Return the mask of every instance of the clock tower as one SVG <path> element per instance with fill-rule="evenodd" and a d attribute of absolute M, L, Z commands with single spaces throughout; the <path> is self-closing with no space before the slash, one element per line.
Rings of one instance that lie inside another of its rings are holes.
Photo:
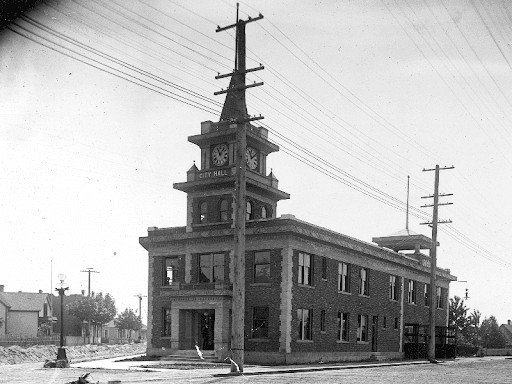
<path fill-rule="evenodd" d="M 244 156 L 245 178 L 246 222 L 271 219 L 276 217 L 277 201 L 290 198 L 289 194 L 278 189 L 278 181 L 273 172 L 267 173 L 267 155 L 280 149 L 277 145 L 268 140 L 268 130 L 251 123 L 263 117 L 249 117 L 245 100 L 245 89 L 264 84 L 260 83 L 245 85 L 245 77 L 247 72 L 263 69 L 263 67 L 245 70 L 245 23 L 240 21 L 237 25 L 237 47 L 234 73 L 216 76 L 217 79 L 231 76 L 229 87 L 214 94 L 227 93 L 219 122 L 206 121 L 201 123 L 201 134 L 189 136 L 188 141 L 197 145 L 201 152 L 201 163 L 199 169 L 195 164 L 187 171 L 187 181 L 173 184 L 174 188 L 187 193 L 187 210 L 186 231 L 191 232 L 234 227 L 235 195 L 237 172 L 237 141 L 243 128 L 245 141 L 241 152 Z"/>

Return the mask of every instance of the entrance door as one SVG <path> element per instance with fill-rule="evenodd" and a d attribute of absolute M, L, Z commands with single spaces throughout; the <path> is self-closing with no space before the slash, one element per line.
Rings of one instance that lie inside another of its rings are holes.
<path fill-rule="evenodd" d="M 377 352 L 377 347 L 378 327 L 378 316 L 373 316 L 372 323 L 372 344 L 371 351 L 373 352 Z"/>
<path fill-rule="evenodd" d="M 215 314 L 215 310 L 207 310 L 201 312 L 200 317 L 200 329 L 201 345 L 201 349 L 206 350 L 214 350 L 214 336 Z"/>

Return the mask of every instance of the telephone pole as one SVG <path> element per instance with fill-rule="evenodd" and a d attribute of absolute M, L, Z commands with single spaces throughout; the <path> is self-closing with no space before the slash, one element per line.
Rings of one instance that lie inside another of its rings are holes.
<path fill-rule="evenodd" d="M 245 89 L 264 84 L 262 82 L 246 85 L 245 81 L 246 73 L 264 69 L 262 65 L 256 68 L 246 69 L 245 24 L 264 18 L 260 13 L 258 17 L 240 21 L 238 9 L 240 5 L 237 3 L 236 23 L 222 28 L 218 27 L 216 32 L 234 28 L 236 29 L 235 67 L 233 73 L 215 76 L 216 79 L 232 77 L 228 88 L 214 93 L 216 95 L 226 93 L 226 99 L 218 126 L 226 125 L 236 129 L 236 147 L 235 158 L 236 172 L 234 196 L 234 269 L 232 308 L 231 351 L 232 355 L 231 364 L 231 373 L 243 374 L 244 360 L 245 314 L 245 231 L 246 209 L 246 141 L 247 125 L 250 121 L 263 119 L 263 117 L 250 117 L 247 113 L 245 101 Z"/>
<path fill-rule="evenodd" d="M 91 295 L 91 273 L 99 273 L 99 271 L 95 271 L 94 268 L 86 268 L 86 270 L 81 270 L 80 272 L 88 273 L 88 297 L 92 296 Z"/>
<path fill-rule="evenodd" d="M 432 222 L 422 223 L 432 227 L 432 240 L 430 252 L 430 290 L 429 327 L 429 340 L 428 357 L 430 362 L 436 362 L 435 357 L 435 319 L 437 303 L 436 278 L 437 238 L 437 234 L 438 224 L 453 222 L 450 220 L 438 221 L 438 207 L 441 205 L 450 205 L 454 203 L 439 203 L 439 197 L 451 196 L 454 194 L 439 194 L 439 174 L 440 170 L 452 169 L 455 167 L 441 167 L 437 164 L 434 169 L 423 169 L 424 172 L 431 171 L 435 171 L 435 179 L 434 194 L 429 196 L 425 196 L 421 198 L 433 198 L 433 204 L 424 205 L 421 207 L 433 207 L 433 218 Z"/>

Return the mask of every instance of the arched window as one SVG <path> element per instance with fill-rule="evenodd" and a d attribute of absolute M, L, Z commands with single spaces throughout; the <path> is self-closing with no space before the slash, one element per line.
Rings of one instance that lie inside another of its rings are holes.
<path fill-rule="evenodd" d="M 226 199 L 222 199 L 220 202 L 219 206 L 220 216 L 220 220 L 221 222 L 225 222 L 228 221 L 228 202 Z"/>
<path fill-rule="evenodd" d="M 246 220 L 253 220 L 253 204 L 251 201 L 247 201 L 246 206 Z"/>
<path fill-rule="evenodd" d="M 268 212 L 266 206 L 262 206 L 261 209 L 261 218 L 264 219 L 268 218 Z"/>
<path fill-rule="evenodd" d="M 202 202 L 200 205 L 200 209 L 199 222 L 200 224 L 207 223 L 208 219 L 208 207 L 207 202 Z"/>

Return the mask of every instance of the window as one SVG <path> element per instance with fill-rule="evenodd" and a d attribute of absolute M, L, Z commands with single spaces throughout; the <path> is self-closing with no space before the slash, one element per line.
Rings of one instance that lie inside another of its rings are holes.
<path fill-rule="evenodd" d="M 394 329 L 397 330 L 399 329 L 399 318 L 397 317 L 395 317 L 394 325 Z"/>
<path fill-rule="evenodd" d="M 358 315 L 358 322 L 357 337 L 357 341 L 362 342 L 367 342 L 368 340 L 368 316 L 366 315 Z"/>
<path fill-rule="evenodd" d="M 270 251 L 259 251 L 254 253 L 254 274 L 253 279 L 254 283 L 265 283 L 270 282 Z"/>
<path fill-rule="evenodd" d="M 165 272 L 164 285 L 171 285 L 177 281 L 178 261 L 178 257 L 174 256 L 176 257 L 169 257 L 165 258 Z"/>
<path fill-rule="evenodd" d="M 416 304 L 416 282 L 413 280 L 409 280 L 408 283 L 408 303 L 411 304 Z"/>
<path fill-rule="evenodd" d="M 251 201 L 247 201 L 246 204 L 246 220 L 253 220 L 253 204 Z"/>
<path fill-rule="evenodd" d="M 225 222 L 228 221 L 229 217 L 228 215 L 229 213 L 229 207 L 228 202 L 226 199 L 222 199 L 219 204 L 220 220 L 221 222 Z"/>
<path fill-rule="evenodd" d="M 321 310 L 320 317 L 320 330 L 321 332 L 325 332 L 325 325 L 326 315 L 325 310 Z"/>
<path fill-rule="evenodd" d="M 327 259 L 326 257 L 322 257 L 322 279 L 326 280 L 327 278 Z"/>
<path fill-rule="evenodd" d="M 200 208 L 199 223 L 202 224 L 207 223 L 208 219 L 208 207 L 207 202 L 203 202 L 200 204 Z"/>
<path fill-rule="evenodd" d="M 199 282 L 204 282 L 206 283 L 211 282 L 224 281 L 224 253 L 215 253 L 213 254 L 207 254 L 199 255 Z"/>
<path fill-rule="evenodd" d="M 163 331 L 163 335 L 161 336 L 171 336 L 171 310 L 169 309 L 164 309 L 163 316 L 164 316 L 163 321 L 163 325 L 162 329 Z"/>
<path fill-rule="evenodd" d="M 261 218 L 264 219 L 268 218 L 268 211 L 266 207 L 267 206 L 262 206 L 261 209 Z"/>
<path fill-rule="evenodd" d="M 444 290 L 440 287 L 436 287 L 436 299 L 437 307 L 438 309 L 443 308 L 444 308 Z"/>
<path fill-rule="evenodd" d="M 425 284 L 424 287 L 424 305 L 426 306 L 430 306 L 430 284 Z"/>
<path fill-rule="evenodd" d="M 299 326 L 299 340 L 312 340 L 312 309 L 298 309 L 297 314 Z"/>
<path fill-rule="evenodd" d="M 368 274 L 368 270 L 364 268 L 361 268 L 360 273 L 360 289 L 359 294 L 365 296 L 369 296 L 369 287 Z"/>
<path fill-rule="evenodd" d="M 348 313 L 338 312 L 338 322 L 337 326 L 338 332 L 338 340 L 341 341 L 349 341 L 349 315 Z"/>
<path fill-rule="evenodd" d="M 385 315 L 383 318 L 383 329 L 386 329 L 387 327 L 387 319 Z"/>
<path fill-rule="evenodd" d="M 349 269 L 349 264 L 345 263 L 339 263 L 338 268 L 338 290 L 342 292 L 350 292 L 350 288 Z"/>
<path fill-rule="evenodd" d="M 389 286 L 389 299 L 394 301 L 398 301 L 399 294 L 400 288 L 400 277 L 391 275 L 390 277 Z"/>
<path fill-rule="evenodd" d="M 252 326 L 251 338 L 268 338 L 269 318 L 269 307 L 253 307 Z"/>
<path fill-rule="evenodd" d="M 298 278 L 298 283 L 305 285 L 313 285 L 312 280 L 313 276 L 312 275 L 313 259 L 312 255 L 300 252 L 298 255 L 299 259 Z"/>

